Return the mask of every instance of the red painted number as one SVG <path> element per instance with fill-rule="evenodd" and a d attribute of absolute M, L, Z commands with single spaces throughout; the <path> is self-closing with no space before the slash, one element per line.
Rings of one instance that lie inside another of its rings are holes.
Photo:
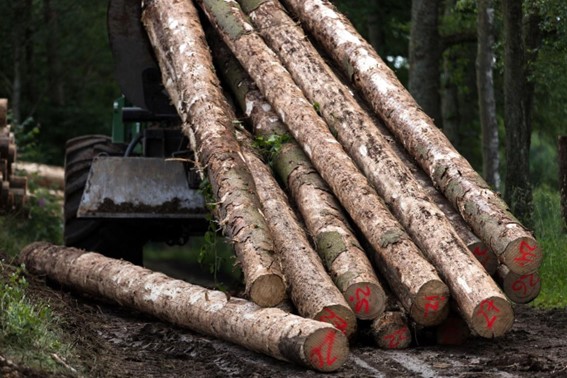
<path fill-rule="evenodd" d="M 404 326 L 396 331 L 384 337 L 385 340 L 388 341 L 388 348 L 397 348 L 400 344 L 401 342 L 406 340 L 407 338 L 407 334 L 408 330 L 406 326 Z"/>
<path fill-rule="evenodd" d="M 532 262 L 535 256 L 536 258 L 536 254 L 532 252 L 538 247 L 536 245 L 532 246 L 529 245 L 526 241 L 522 241 L 520 245 L 518 257 L 514 258 L 514 262 L 515 260 L 519 266 L 523 267 L 528 264 Z"/>
<path fill-rule="evenodd" d="M 529 291 L 528 290 L 532 289 L 540 282 L 540 278 L 535 276 L 533 272 L 532 274 L 522 276 L 511 285 L 512 289 L 516 292 L 521 292 L 520 296 L 524 297 L 528 295 Z"/>
<path fill-rule="evenodd" d="M 327 308 L 325 308 L 325 310 L 326 314 L 322 315 L 318 320 L 325 322 L 331 323 L 334 327 L 338 329 L 342 332 L 346 334 L 347 324 L 347 323 L 344 319 L 337 315 L 331 310 Z"/>
<path fill-rule="evenodd" d="M 440 296 L 426 296 L 425 298 L 427 302 L 425 305 L 424 318 L 427 318 L 430 312 L 435 312 L 439 310 L 439 307 L 442 302 L 446 300 L 446 297 Z"/>
<path fill-rule="evenodd" d="M 473 253 L 481 264 L 484 266 L 488 261 L 489 259 L 488 248 L 482 249 L 478 246 L 473 250 Z"/>
<path fill-rule="evenodd" d="M 355 311 L 358 315 L 364 307 L 364 313 L 369 313 L 369 303 L 368 299 L 371 294 L 371 290 L 367 285 L 364 289 L 360 288 L 357 288 L 354 296 L 349 296 L 349 301 L 355 302 Z"/>
<path fill-rule="evenodd" d="M 501 312 L 494 304 L 494 300 L 485 300 L 481 302 L 477 315 L 479 316 L 483 316 L 485 320 L 488 329 L 492 329 L 492 328 L 497 318 L 496 312 L 497 313 Z"/>
<path fill-rule="evenodd" d="M 337 358 L 338 357 L 332 356 L 333 348 L 336 336 L 335 331 L 329 331 L 325 337 L 322 343 L 318 346 L 313 348 L 310 353 L 310 357 L 312 361 L 316 361 L 316 365 L 320 368 L 323 368 L 324 365 L 331 366 L 336 362 Z"/>

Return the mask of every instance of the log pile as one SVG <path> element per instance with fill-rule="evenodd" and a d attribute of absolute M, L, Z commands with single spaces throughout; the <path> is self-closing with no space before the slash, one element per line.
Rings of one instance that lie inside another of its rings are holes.
<path fill-rule="evenodd" d="M 543 253 L 533 236 L 509 211 L 507 207 L 426 116 L 390 70 L 340 13 L 327 0 L 284 0 L 286 8 L 275 0 L 195 0 L 211 27 L 208 47 L 197 10 L 191 2 L 145 1 L 142 19 L 162 72 L 162 80 L 180 116 L 203 175 L 212 185 L 217 221 L 233 244 L 244 273 L 247 297 L 266 309 L 177 282 L 157 286 L 164 277 L 121 263 L 115 266 L 102 257 L 42 245 L 30 246 L 24 254 L 28 266 L 51 277 L 144 310 L 166 319 L 279 358 L 294 361 L 321 371 L 334 371 L 345 361 L 348 349 L 343 334 L 350 338 L 356 333 L 356 318 L 369 321 L 368 332 L 381 348 L 402 348 L 411 345 L 412 329 L 433 329 L 439 344 L 462 344 L 470 334 L 486 338 L 501 337 L 511 329 L 514 320 L 513 303 L 527 303 L 536 297 L 540 288 L 538 272 Z M 290 331 L 276 319 L 291 317 L 269 308 L 284 300 L 285 287 L 301 318 L 294 318 Z M 197 319 L 184 320 L 167 313 L 160 300 L 188 304 L 176 311 Z M 308 41 L 315 38 L 344 73 L 334 71 Z M 216 72 L 242 109 L 235 113 L 225 96 Z M 79 274 L 68 268 L 81 262 L 92 270 Z M 243 114 L 250 127 L 246 131 L 234 114 Z M 67 255 L 72 262 L 48 258 L 56 253 Z M 127 273 L 146 281 L 145 285 L 121 276 Z M 136 288 L 139 298 L 129 295 Z M 209 47 L 215 59 L 215 73 Z M 300 20 L 289 19 L 288 12 Z"/>
<path fill-rule="evenodd" d="M 16 160 L 17 152 L 16 143 L 14 134 L 11 130 L 11 126 L 7 123 L 8 103 L 7 99 L 0 99 L 0 193 L 0 214 L 13 213 L 20 213 L 27 201 L 27 178 L 15 175 L 14 172 L 14 164 Z"/>

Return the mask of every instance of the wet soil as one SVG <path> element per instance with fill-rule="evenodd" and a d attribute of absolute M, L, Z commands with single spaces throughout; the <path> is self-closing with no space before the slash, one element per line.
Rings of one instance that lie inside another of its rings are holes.
<path fill-rule="evenodd" d="M 78 359 L 67 363 L 87 377 L 320 377 L 322 374 L 249 351 L 236 345 L 221 341 L 164 323 L 149 316 L 102 300 L 75 293 L 39 278 L 29 277 L 32 297 L 49 301 L 54 312 L 62 319 L 66 335 L 77 351 Z M 456 347 L 432 345 L 415 345 L 405 350 L 379 350 L 360 340 L 352 342 L 349 359 L 339 371 L 328 375 L 339 377 L 567 377 L 567 309 L 541 310 L 526 306 L 518 306 L 515 326 L 507 335 L 496 340 L 472 338 L 464 345 Z M 0 376 L 45 376 L 42 372 L 32 371 L 3 360 L 0 347 Z M 79 376 L 69 370 L 69 376 Z"/>

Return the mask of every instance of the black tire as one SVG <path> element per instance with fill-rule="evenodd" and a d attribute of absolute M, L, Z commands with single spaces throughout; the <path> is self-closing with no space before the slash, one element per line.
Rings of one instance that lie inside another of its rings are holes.
<path fill-rule="evenodd" d="M 98 155 L 122 156 L 125 150 L 125 145 L 113 144 L 109 136 L 99 135 L 88 135 L 69 140 L 66 145 L 65 162 L 64 223 L 64 239 L 65 245 L 101 253 L 109 257 L 125 259 L 142 266 L 143 247 L 147 240 L 133 222 L 125 220 L 91 219 L 81 219 L 76 216 L 77 212 L 93 159 Z"/>

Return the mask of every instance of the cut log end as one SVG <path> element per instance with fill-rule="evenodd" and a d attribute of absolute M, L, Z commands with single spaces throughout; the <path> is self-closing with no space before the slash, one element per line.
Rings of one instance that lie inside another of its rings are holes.
<path fill-rule="evenodd" d="M 489 275 L 495 275 L 499 263 L 497 255 L 487 246 L 483 242 L 479 241 L 471 244 L 467 246 L 476 258 L 483 266 Z"/>
<path fill-rule="evenodd" d="M 0 99 L 0 128 L 5 127 L 7 124 L 7 120 L 8 104 L 7 99 L 2 99 L 4 98 Z"/>
<path fill-rule="evenodd" d="M 537 270 L 542 263 L 543 255 L 542 251 L 536 240 L 534 238 L 526 237 L 522 237 L 509 243 L 505 250 L 500 257 L 500 261 L 508 267 L 513 272 L 521 275 L 531 273 Z"/>
<path fill-rule="evenodd" d="M 370 282 L 359 282 L 349 286 L 344 293 L 345 298 L 349 304 L 356 317 L 363 320 L 374 319 L 381 315 L 384 311 L 385 307 L 386 297 L 383 289 L 374 283 Z"/>
<path fill-rule="evenodd" d="M 436 328 L 436 340 L 438 344 L 443 345 L 462 345 L 466 342 L 469 337 L 471 333 L 469 328 L 465 321 L 459 316 L 455 314 L 452 314 L 447 317 L 447 319 Z"/>
<path fill-rule="evenodd" d="M 249 292 L 250 300 L 263 307 L 273 307 L 281 303 L 286 297 L 286 287 L 282 277 L 276 274 L 267 274 L 256 279 L 251 285 Z"/>
<path fill-rule="evenodd" d="M 436 281 L 431 281 L 422 286 L 410 311 L 410 314 L 416 323 L 425 326 L 432 326 L 440 324 L 447 316 L 449 308 L 448 301 L 450 296 L 448 287 L 441 281 L 435 280 Z"/>
<path fill-rule="evenodd" d="M 530 302 L 537 297 L 541 289 L 541 279 L 539 273 L 535 272 L 521 275 L 511 272 L 506 266 L 501 265 L 498 270 L 497 274 L 498 274 L 497 278 L 504 292 L 510 300 L 516 303 L 521 304 L 529 303 Z"/>
<path fill-rule="evenodd" d="M 304 363 L 312 369 L 324 372 L 331 372 L 340 368 L 344 363 L 348 357 L 348 340 L 340 331 L 334 328 L 326 327 L 319 329 L 307 336 L 304 345 Z"/>
<path fill-rule="evenodd" d="M 501 297 L 491 297 L 484 300 L 474 309 L 473 316 L 469 325 L 472 330 L 482 337 L 489 338 L 493 338 L 502 336 L 510 330 L 514 321 L 514 312 L 510 303 L 505 299 Z"/>
<path fill-rule="evenodd" d="M 350 307 L 346 307 L 342 305 L 333 305 L 329 306 L 326 306 L 313 319 L 332 324 L 332 325 L 348 337 L 350 337 L 355 333 L 357 325 L 356 317 Z"/>
<path fill-rule="evenodd" d="M 403 349 L 409 347 L 412 339 L 410 330 L 408 326 L 406 317 L 400 311 L 386 311 L 372 323 L 371 328 L 372 335 L 378 347 L 385 349 Z"/>

